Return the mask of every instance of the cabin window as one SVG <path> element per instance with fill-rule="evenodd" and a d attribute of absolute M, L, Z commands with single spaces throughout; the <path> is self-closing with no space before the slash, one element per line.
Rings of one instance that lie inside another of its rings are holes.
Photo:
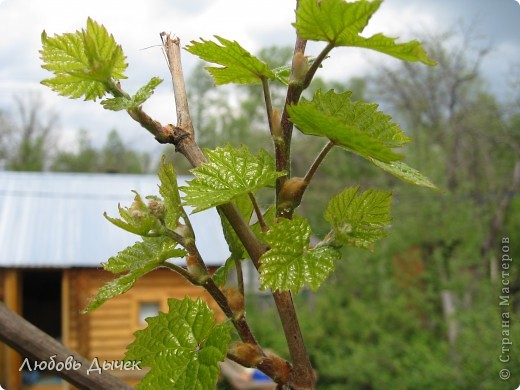
<path fill-rule="evenodd" d="M 138 311 L 139 309 L 138 316 L 138 320 L 139 324 L 137 325 L 141 325 L 146 323 L 145 319 L 149 317 L 154 317 L 158 315 L 160 308 L 160 302 L 156 301 L 152 302 L 148 301 L 144 302 L 139 302 Z"/>

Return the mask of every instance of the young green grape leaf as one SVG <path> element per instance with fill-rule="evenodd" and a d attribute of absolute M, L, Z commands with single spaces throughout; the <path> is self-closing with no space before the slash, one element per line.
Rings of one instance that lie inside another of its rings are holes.
<path fill-rule="evenodd" d="M 49 87 L 61 95 L 73 98 L 83 97 L 87 100 L 95 100 L 104 96 L 107 91 L 107 84 L 112 80 L 125 79 L 124 72 L 127 66 L 124 55 L 121 48 L 103 26 L 88 18 L 86 30 L 49 37 L 44 31 L 41 36 L 42 44 L 41 57 L 43 61 L 42 68 L 52 72 L 54 77 L 43 80 L 42 84 Z"/>
<path fill-rule="evenodd" d="M 159 237 L 147 238 L 142 241 L 138 241 L 133 245 L 120 252 L 115 256 L 109 258 L 107 262 L 102 264 L 104 269 L 115 274 L 132 271 L 140 269 L 147 264 L 151 262 L 161 263 L 168 259 L 184 257 L 187 253 L 183 250 L 177 248 L 177 243 L 169 237 Z"/>
<path fill-rule="evenodd" d="M 188 182 L 189 185 L 180 189 L 185 193 L 184 204 L 194 207 L 194 212 L 198 212 L 209 208 L 229 202 L 237 197 L 254 191 L 262 187 L 272 185 L 277 178 L 284 175 L 285 172 L 276 172 L 273 158 L 262 149 L 256 157 L 244 146 L 238 149 L 229 145 L 206 151 L 209 162 L 191 171 L 196 178 Z"/>
<path fill-rule="evenodd" d="M 326 210 L 325 219 L 330 222 L 336 239 L 339 243 L 346 244 L 356 247 L 366 249 L 372 249 L 374 243 L 388 234 L 383 230 L 391 221 L 390 213 L 391 197 L 391 193 L 389 192 L 374 190 L 368 190 L 362 193 L 359 193 L 360 186 L 356 186 L 345 190 L 331 199 Z"/>
<path fill-rule="evenodd" d="M 327 116 L 310 106 L 302 106 L 298 105 L 288 107 L 288 111 L 290 115 L 290 119 L 302 133 L 310 135 L 321 136 L 328 138 L 336 144 L 346 149 L 366 158 L 373 157 L 383 161 L 392 161 L 403 157 L 395 153 L 381 142 L 367 135 L 354 127 L 345 124 L 342 120 L 332 117 Z"/>
<path fill-rule="evenodd" d="M 158 221 L 156 216 L 152 214 L 148 207 L 137 192 L 133 191 L 135 195 L 134 201 L 129 209 L 118 206 L 119 212 L 122 219 L 110 217 L 106 213 L 104 214 L 105 218 L 117 226 L 131 233 L 146 236 L 157 227 Z"/>
<path fill-rule="evenodd" d="M 264 234 L 264 239 L 271 248 L 261 256 L 260 276 L 262 288 L 284 291 L 290 290 L 296 293 L 305 285 L 309 285 L 316 291 L 334 268 L 334 261 L 340 258 L 340 252 L 331 246 L 321 246 L 309 250 L 311 230 L 307 221 L 303 218 L 295 215 L 292 220 L 281 218 L 277 224 L 272 225 L 270 230 Z"/>
<path fill-rule="evenodd" d="M 261 82 L 262 79 L 274 79 L 274 74 L 269 68 L 267 64 L 252 55 L 238 44 L 236 41 L 231 41 L 216 35 L 216 39 L 219 41 L 220 45 L 215 42 L 201 39 L 201 42 L 191 41 L 191 44 L 186 46 L 187 51 L 199 57 L 205 61 L 222 65 L 222 67 L 206 67 L 215 80 L 216 85 L 231 83 L 247 84 Z"/>
<path fill-rule="evenodd" d="M 377 105 L 361 102 L 351 103 L 350 98 L 350 93 L 337 94 L 331 91 L 324 94 L 318 89 L 312 102 L 302 98 L 301 103 L 287 107 L 290 119 L 298 128 L 302 132 L 306 134 L 326 137 L 338 145 L 367 159 L 371 157 L 386 162 L 400 159 L 403 157 L 390 149 L 401 145 L 409 141 L 396 124 L 392 123 L 389 116 L 377 111 Z"/>
<path fill-rule="evenodd" d="M 230 251 L 231 255 L 226 261 L 225 264 L 218 268 L 213 275 L 214 282 L 219 286 L 223 286 L 226 282 L 229 271 L 235 267 L 237 260 L 240 261 L 247 257 L 247 252 L 239 238 L 230 223 L 221 211 L 217 210 L 220 216 L 224 235 Z M 253 205 L 247 194 L 236 197 L 233 201 L 246 222 L 249 223 L 253 210 Z"/>
<path fill-rule="evenodd" d="M 325 93 L 318 89 L 311 101 L 304 99 L 296 106 L 288 107 L 291 118 L 302 132 L 308 134 L 325 136 L 332 140 L 336 145 L 341 146 L 366 158 L 374 164 L 389 173 L 403 180 L 416 185 L 434 189 L 438 189 L 433 183 L 419 172 L 400 161 L 383 161 L 381 152 L 386 153 L 392 148 L 401 146 L 410 141 L 397 124 L 393 122 L 391 117 L 377 110 L 378 105 L 360 101 L 356 102 L 351 101 L 351 92 L 337 94 L 332 90 Z M 364 135 L 356 135 L 355 131 L 362 132 Z"/>
<path fill-rule="evenodd" d="M 306 0 L 300 0 L 298 9 L 296 11 L 296 22 L 292 24 L 296 28 L 298 35 L 304 39 L 334 43 L 345 41 L 349 36 L 361 33 L 368 23 L 372 15 L 377 11 L 383 0 L 367 1 L 363 0 L 354 2 L 347 2 L 343 0 L 324 0 L 320 1 Z"/>
<path fill-rule="evenodd" d="M 78 98 L 83 97 L 87 100 L 95 100 L 105 95 L 107 90 L 104 84 L 96 79 L 89 76 L 90 68 L 90 64 L 85 52 L 83 36 L 80 32 L 63 34 L 52 38 L 47 36 L 45 30 L 41 37 L 43 48 L 40 52 L 44 63 L 42 67 L 53 72 L 55 77 L 43 80 L 41 83 L 49 87 L 63 96 L 74 98 Z"/>
<path fill-rule="evenodd" d="M 275 224 L 276 214 L 276 208 L 273 204 L 263 213 L 263 217 L 265 224 L 269 227 L 273 226 Z M 262 228 L 259 222 L 258 221 L 251 225 L 251 229 L 256 236 L 262 241 L 263 239 L 263 233 Z"/>
<path fill-rule="evenodd" d="M 336 93 L 332 90 L 324 93 L 319 88 L 314 95 L 312 101 L 304 100 L 303 105 L 309 104 L 316 108 L 325 115 L 340 119 L 349 125 L 358 129 L 371 137 L 380 141 L 386 146 L 391 147 L 399 147 L 411 141 L 410 138 L 405 135 L 398 124 L 392 121 L 392 117 L 378 110 L 378 104 L 360 101 L 354 102 L 351 100 L 352 92 Z"/>
<path fill-rule="evenodd" d="M 166 162 L 164 156 L 163 156 L 160 169 L 158 175 L 161 183 L 159 187 L 159 190 L 164 200 L 165 208 L 165 226 L 173 231 L 177 226 L 178 219 L 182 214 L 182 209 L 178 186 L 176 173 L 172 164 Z"/>
<path fill-rule="evenodd" d="M 240 261 L 248 257 L 247 251 L 246 250 L 230 224 L 220 211 L 221 218 L 225 237 L 228 243 L 231 255 L 224 264 L 216 270 L 213 276 L 213 280 L 217 285 L 222 286 L 226 283 L 228 274 L 236 265 L 236 260 Z M 234 202 L 246 221 L 249 222 L 253 211 L 253 206 L 250 199 L 246 194 L 235 199 Z M 272 206 L 263 215 L 264 220 L 269 227 L 273 224 L 276 215 L 274 206 Z M 251 226 L 251 229 L 256 236 L 261 239 L 262 237 L 262 230 L 258 221 Z"/>
<path fill-rule="evenodd" d="M 222 212 L 218 210 L 221 218 L 221 222 L 225 238 L 228 244 L 232 259 L 244 259 L 247 253 L 242 243 L 229 222 Z M 246 222 L 249 223 L 253 212 L 253 205 L 247 193 L 236 197 L 233 201 Z"/>
<path fill-rule="evenodd" d="M 293 65 L 287 65 L 273 69 L 273 73 L 275 77 L 276 80 L 287 86 L 289 85 L 290 77 L 292 66 Z"/>
<path fill-rule="evenodd" d="M 151 96 L 154 92 L 156 87 L 160 84 L 161 84 L 163 80 L 157 77 L 152 77 L 148 83 L 137 91 L 133 98 L 137 105 L 141 105 L 142 104 L 151 97 Z"/>
<path fill-rule="evenodd" d="M 218 362 L 224 360 L 231 337 L 231 327 L 226 323 L 217 325 L 213 317 L 213 313 L 205 302 L 199 298 L 194 302 L 187 297 L 183 300 L 169 299 L 168 303 L 169 309 L 168 313 L 160 313 L 155 317 L 146 319 L 148 324 L 147 328 L 135 332 L 136 340 L 128 346 L 125 360 L 140 361 L 143 365 L 151 368 L 138 385 L 137 389 L 165 389 L 169 388 L 189 390 L 211 389 L 215 387 L 220 369 Z"/>
<path fill-rule="evenodd" d="M 214 273 L 212 276 L 212 278 L 216 285 L 220 287 L 224 286 L 226 284 L 228 275 L 231 270 L 235 268 L 237 259 L 235 259 L 231 256 L 230 256 L 223 265 L 218 268 Z M 239 262 L 242 259 L 238 259 Z"/>
<path fill-rule="evenodd" d="M 359 35 L 364 29 L 372 16 L 380 6 L 383 0 L 347 2 L 343 0 L 324 0 L 320 1 L 310 0 L 301 0 L 296 11 L 296 21 L 293 25 L 301 38 L 316 41 L 325 41 L 335 46 L 348 46 L 372 49 L 397 58 L 408 61 L 419 61 L 428 65 L 436 65 L 435 61 L 429 58 L 419 42 L 415 41 L 404 43 L 395 43 L 395 39 L 379 34 L 366 38 Z"/>
<path fill-rule="evenodd" d="M 104 109 L 115 111 L 119 111 L 131 109 L 136 107 L 132 98 L 129 98 L 125 96 L 110 98 L 102 100 L 101 103 Z"/>
<path fill-rule="evenodd" d="M 148 99 L 149 99 L 154 92 L 155 89 L 163 80 L 154 76 L 147 84 L 139 89 L 135 95 L 129 98 L 125 96 L 112 98 L 101 101 L 101 103 L 105 109 L 116 111 L 126 110 L 138 108 L 141 105 Z"/>
<path fill-rule="evenodd" d="M 368 38 L 364 38 L 360 36 L 353 36 L 341 46 L 347 46 L 371 49 L 394 57 L 405 61 L 414 62 L 421 62 L 424 64 L 431 66 L 435 66 L 437 62 L 430 58 L 428 56 L 421 43 L 415 40 L 404 43 L 396 43 L 396 38 L 387 37 L 382 34 L 377 34 Z"/>
<path fill-rule="evenodd" d="M 177 243 L 168 237 L 159 237 L 157 238 L 147 238 L 140 242 L 136 242 L 133 246 L 128 247 L 115 256 L 110 258 L 107 263 L 103 263 L 103 268 L 115 274 L 126 272 L 125 274 L 109 282 L 100 288 L 97 293 L 92 299 L 84 312 L 93 311 L 108 300 L 124 293 L 130 289 L 140 277 L 158 267 L 166 260 L 172 258 L 180 258 L 186 256 L 186 251 L 176 248 Z"/>
<path fill-rule="evenodd" d="M 109 34 L 105 27 L 99 24 L 89 17 L 87 20 L 87 29 L 82 31 L 86 54 L 89 60 L 91 73 L 93 75 L 103 82 L 111 78 L 115 80 L 125 79 L 124 71 L 127 69 L 126 59 L 123 53 L 121 46 L 117 44 L 113 36 Z"/>
<path fill-rule="evenodd" d="M 420 186 L 438 191 L 441 191 L 429 178 L 420 173 L 420 172 L 401 161 L 393 161 L 389 163 L 382 162 L 375 159 L 369 159 L 375 165 L 387 172 L 402 180 L 415 185 Z"/>

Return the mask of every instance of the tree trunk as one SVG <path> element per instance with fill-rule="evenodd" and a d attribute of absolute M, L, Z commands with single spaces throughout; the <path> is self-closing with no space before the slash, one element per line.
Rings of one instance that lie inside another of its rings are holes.
<path fill-rule="evenodd" d="M 64 368 L 58 371 L 54 370 L 57 375 L 80 389 L 100 390 L 121 389 L 132 389 L 120 379 L 104 371 L 101 374 L 94 370 L 89 372 L 92 362 L 72 351 L 68 349 L 56 340 L 10 310 L 0 301 L 0 340 L 14 349 L 24 357 L 31 358 L 38 362 L 63 362 Z M 71 362 L 74 362 L 71 368 Z"/>
<path fill-rule="evenodd" d="M 511 185 L 507 191 L 504 194 L 499 204 L 491 221 L 488 233 L 481 247 L 481 257 L 485 264 L 484 268 L 489 268 L 490 272 L 490 278 L 493 283 L 498 279 L 498 263 L 494 251 L 497 247 L 499 241 L 498 236 L 506 215 L 506 212 L 512 200 L 514 193 L 518 191 L 520 187 L 520 158 L 516 160 L 516 161 L 512 177 Z"/>

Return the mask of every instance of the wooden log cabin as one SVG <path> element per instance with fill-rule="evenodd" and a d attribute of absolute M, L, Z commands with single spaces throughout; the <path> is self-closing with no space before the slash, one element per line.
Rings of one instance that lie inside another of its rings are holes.
<path fill-rule="evenodd" d="M 113 216 L 117 216 L 117 205 L 129 206 L 133 199 L 132 189 L 143 195 L 158 195 L 158 178 L 152 175 L 83 174 L 0 172 L 0 298 L 8 307 L 89 360 L 109 361 L 122 360 L 128 344 L 132 342 L 134 332 L 146 326 L 145 318 L 167 310 L 167 297 L 201 296 L 216 308 L 216 304 L 201 289 L 191 285 L 170 270 L 158 269 L 142 277 L 130 291 L 106 303 L 95 311 L 86 315 L 80 314 L 89 300 L 104 283 L 113 278 L 112 274 L 102 270 L 100 264 L 140 238 L 113 226 L 103 216 L 104 211 Z M 7 389 L 70 389 L 67 383 L 49 374 L 26 370 L 19 371 L 25 358 L 0 343 L 0 385 Z M 192 215 L 191 219 L 196 231 L 199 249 L 210 269 L 215 269 L 225 261 L 229 254 L 217 214 L 213 210 Z M 144 373 L 137 371 L 112 371 L 130 384 L 135 384 Z"/>

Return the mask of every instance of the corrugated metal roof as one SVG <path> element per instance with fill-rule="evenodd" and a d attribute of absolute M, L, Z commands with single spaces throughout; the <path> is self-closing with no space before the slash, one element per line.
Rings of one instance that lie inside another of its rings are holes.
<path fill-rule="evenodd" d="M 118 216 L 117 204 L 127 207 L 132 203 L 134 195 L 130 190 L 136 190 L 141 196 L 158 195 L 158 178 L 154 175 L 98 174 L 58 173 L 0 172 L 0 267 L 75 267 L 79 266 L 94 267 L 140 239 L 140 237 L 124 231 L 111 224 L 102 216 L 105 211 L 111 216 Z M 228 248 L 222 233 L 219 217 L 215 210 L 193 214 L 190 219 L 196 232 L 197 245 L 208 265 L 221 265 L 229 255 Z M 187 178 L 180 178 L 180 185 L 184 184 Z"/>

